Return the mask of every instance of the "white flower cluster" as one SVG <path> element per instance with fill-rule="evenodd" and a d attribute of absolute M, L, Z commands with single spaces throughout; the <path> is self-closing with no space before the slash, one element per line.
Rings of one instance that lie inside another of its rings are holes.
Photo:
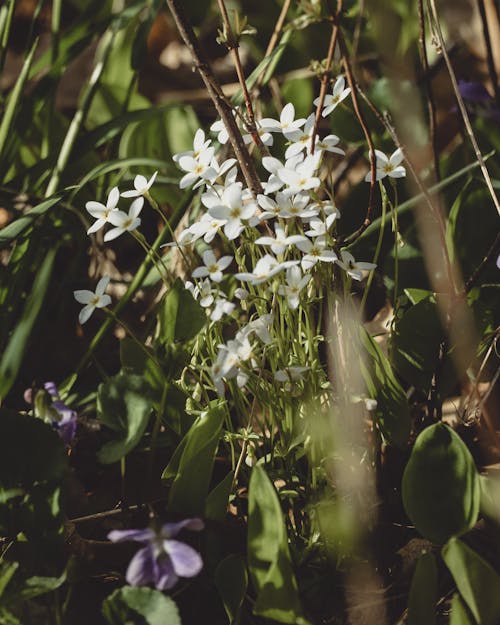
<path fill-rule="evenodd" d="M 273 326 L 276 310 L 299 310 L 305 289 L 314 297 L 314 274 L 322 271 L 321 267 L 336 264 L 347 273 L 350 279 L 361 280 L 366 273 L 376 267 L 373 263 L 357 262 L 347 250 L 341 250 L 339 259 L 335 251 L 334 224 L 340 213 L 322 187 L 321 169 L 326 153 L 344 155 L 336 135 L 317 137 L 311 154 L 315 120 L 314 112 L 307 118 L 296 119 L 293 103 L 287 103 L 281 112 L 279 119 L 265 118 L 256 121 L 257 129 L 264 146 L 274 146 L 276 135 L 286 144 L 283 161 L 274 156 L 264 156 L 260 164 L 267 175 L 261 182 L 263 193 L 255 198 L 239 179 L 236 163 L 232 158 L 219 165 L 212 142 L 200 128 L 195 135 L 193 150 L 174 156 L 174 160 L 184 172 L 179 187 L 205 187 L 200 200 L 206 211 L 179 235 L 175 245 L 190 245 L 202 239 L 209 246 L 219 237 L 215 246 L 201 253 L 203 264 L 194 269 L 186 286 L 203 307 L 208 310 L 212 321 L 220 321 L 224 315 L 236 316 L 237 305 L 228 297 L 235 282 L 240 283 L 233 296 L 239 299 L 250 300 L 245 307 L 245 311 L 253 311 L 231 340 L 219 344 L 216 360 L 211 369 L 212 380 L 219 393 L 223 394 L 227 380 L 235 379 L 240 389 L 247 383 L 251 370 L 258 367 L 259 345 L 267 346 L 272 342 Z M 308 362 L 297 363 L 292 354 L 289 360 L 279 362 L 281 368 L 272 372 L 274 381 L 290 383 L 301 379 L 309 369 Z M 325 97 L 323 116 L 330 114 L 350 93 L 342 76 L 335 81 L 332 94 Z M 387 175 L 400 175 L 396 154 L 390 160 L 377 151 L 377 178 Z M 227 143 L 229 136 L 223 123 L 220 119 L 211 126 L 221 144 Z M 216 250 L 232 250 L 232 254 L 217 256 Z M 252 141 L 250 135 L 244 135 L 245 143 Z M 320 273 L 322 279 L 334 273 Z"/>
<path fill-rule="evenodd" d="M 347 250 L 340 250 L 340 259 L 336 252 L 334 227 L 340 214 L 321 181 L 323 163 L 328 154 L 345 155 L 335 134 L 315 138 L 315 114 L 296 119 L 293 103 L 287 103 L 281 112 L 279 119 L 265 118 L 257 120 L 257 131 L 265 146 L 286 145 L 282 160 L 272 155 L 263 157 L 261 163 L 265 176 L 261 183 L 263 193 L 254 198 L 239 178 L 236 160 L 232 158 L 219 162 L 211 141 L 200 128 L 195 135 L 192 150 L 174 155 L 173 159 L 183 172 L 179 187 L 203 188 L 200 201 L 206 210 L 196 221 L 185 228 L 171 245 L 186 246 L 199 241 L 202 263 L 193 270 L 186 286 L 215 324 L 227 316 L 239 323 L 233 339 L 215 344 L 210 372 L 213 385 L 219 394 L 224 395 L 228 381 L 235 380 L 238 387 L 243 389 L 255 369 L 262 375 L 262 363 L 273 344 L 276 326 L 283 328 L 283 316 L 297 312 L 297 323 L 307 308 L 304 291 L 311 301 L 331 285 L 334 264 L 347 273 L 348 279 L 360 280 L 376 266 L 372 263 L 357 262 Z M 134 198 L 127 213 L 119 209 L 120 192 L 116 186 L 110 191 L 106 204 L 87 202 L 86 209 L 97 221 L 87 230 L 90 235 L 110 223 L 113 227 L 104 234 L 104 241 L 111 241 L 126 231 L 133 232 L 138 228 L 145 197 L 152 203 L 150 189 L 156 177 L 156 172 L 149 181 L 141 175 L 135 177 L 133 190 L 123 192 L 120 196 Z M 311 367 L 306 349 L 297 354 L 283 347 L 274 353 L 271 371 L 266 373 L 268 380 L 284 384 L 286 388 L 304 379 Z M 83 324 L 96 308 L 108 305 L 111 299 L 103 293 L 109 280 L 103 277 L 95 292 L 75 291 L 75 298 L 86 306 L 79 316 Z M 400 149 L 389 158 L 376 150 L 376 178 L 405 176 Z M 332 94 L 326 96 L 322 116 L 328 116 L 350 93 L 342 76 L 334 82 Z M 228 142 L 228 132 L 220 119 L 211 126 L 221 144 Z M 243 134 L 246 144 L 252 140 L 250 135 Z M 215 331 L 214 336 L 222 336 L 221 332 Z"/>

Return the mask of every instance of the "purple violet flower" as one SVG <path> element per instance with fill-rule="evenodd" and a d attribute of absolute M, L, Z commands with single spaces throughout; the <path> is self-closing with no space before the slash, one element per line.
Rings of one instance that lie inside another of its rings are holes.
<path fill-rule="evenodd" d="M 482 83 L 459 80 L 458 86 L 460 94 L 465 101 L 468 110 L 471 114 L 490 119 L 496 122 L 500 122 L 500 109 L 495 100 L 486 89 Z M 454 107 L 455 112 L 458 109 Z"/>
<path fill-rule="evenodd" d="M 44 383 L 44 388 L 52 398 L 51 408 L 54 409 L 60 418 L 58 419 L 51 419 L 51 424 L 53 428 L 57 430 L 60 437 L 67 446 L 69 446 L 76 433 L 77 419 L 77 412 L 71 409 L 63 403 L 59 396 L 58 390 L 56 384 L 51 381 Z"/>
<path fill-rule="evenodd" d="M 133 586 L 141 586 L 153 583 L 156 588 L 161 591 L 170 589 L 175 585 L 180 577 L 194 577 L 201 571 L 203 564 L 201 557 L 192 547 L 184 543 L 173 539 L 182 529 L 199 530 L 203 529 L 204 525 L 202 519 L 194 518 L 175 523 L 166 523 L 157 531 L 150 528 L 126 530 L 113 530 L 108 535 L 108 539 L 113 542 L 134 541 L 146 544 L 134 556 L 130 562 L 126 574 L 126 581 Z"/>

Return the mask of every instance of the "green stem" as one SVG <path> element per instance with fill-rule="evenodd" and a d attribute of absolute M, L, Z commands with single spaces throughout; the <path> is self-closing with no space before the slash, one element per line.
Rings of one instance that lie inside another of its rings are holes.
<path fill-rule="evenodd" d="M 380 227 L 379 232 L 375 253 L 373 259 L 373 263 L 377 264 L 381 249 L 383 237 L 385 226 L 387 203 L 387 194 L 382 192 L 382 211 Z M 364 292 L 360 306 L 360 315 L 363 319 L 363 313 L 368 293 L 370 289 L 374 274 L 374 269 L 369 274 Z"/>
<path fill-rule="evenodd" d="M 71 376 L 61 385 L 60 390 L 61 394 L 68 393 L 73 386 L 82 371 L 91 359 L 94 352 L 108 331 L 112 326 L 113 318 L 108 316 L 94 337 L 87 351 L 78 364 L 75 373 Z M 114 315 L 118 315 L 132 298 L 139 289 L 151 268 L 152 264 L 152 255 L 148 255 L 144 260 L 136 273 L 134 278 L 126 292 L 117 304 L 113 310 Z M 193 197 L 193 191 L 189 190 L 186 194 L 183 200 L 179 205 L 169 221 L 173 229 L 176 227 L 182 218 Z M 169 232 L 167 229 L 163 229 L 158 236 L 151 249 L 157 251 L 163 243 L 167 242 Z"/>

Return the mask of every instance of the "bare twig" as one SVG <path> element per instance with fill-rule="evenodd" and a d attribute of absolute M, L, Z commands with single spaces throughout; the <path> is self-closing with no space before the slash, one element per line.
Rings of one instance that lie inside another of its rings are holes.
<path fill-rule="evenodd" d="M 224 0 L 217 0 L 224 26 L 226 37 L 224 42 L 231 54 L 233 58 L 237 74 L 238 80 L 242 90 L 247 116 L 245 120 L 246 126 L 254 142 L 258 147 L 260 151 L 266 154 L 268 153 L 263 143 L 257 130 L 254 112 L 243 69 L 238 49 L 239 45 L 238 39 L 233 32 Z"/>
<path fill-rule="evenodd" d="M 371 178 L 370 183 L 369 197 L 367 211 L 365 218 L 361 226 L 353 236 L 357 237 L 370 225 L 373 211 L 373 205 L 374 191 L 376 179 L 376 166 L 375 149 L 372 138 L 359 105 L 358 94 L 358 87 L 353 76 L 343 34 L 341 30 L 338 31 L 338 39 L 348 83 L 351 90 L 351 94 L 354 110 L 362 129 L 369 147 L 370 167 Z"/>
<path fill-rule="evenodd" d="M 468 292 L 472 289 L 480 275 L 486 267 L 493 259 L 500 250 L 500 234 L 498 234 L 494 242 L 478 266 L 474 271 L 467 281 L 465 287 L 466 292 Z"/>
<path fill-rule="evenodd" d="M 291 0 L 285 0 L 281 9 L 281 11 L 277 21 L 265 52 L 264 59 L 270 56 L 274 50 L 277 44 L 280 35 L 289 9 L 291 4 Z M 266 72 L 262 72 L 257 80 L 254 88 L 258 88 L 262 85 Z"/>
<path fill-rule="evenodd" d="M 321 78 L 321 84 L 318 104 L 316 109 L 315 120 L 311 138 L 310 153 L 314 153 L 315 142 L 324 102 L 329 82 L 329 76 L 330 72 L 337 40 L 338 32 L 339 28 L 338 23 L 341 14 L 343 1 L 341 0 L 337 0 L 337 9 L 336 14 L 331 16 L 332 24 L 332 29 L 327 56 L 325 68 Z"/>
<path fill-rule="evenodd" d="M 496 209 L 500 216 L 500 204 L 493 187 L 490 176 L 483 157 L 474 134 L 468 114 L 458 87 L 456 76 L 447 51 L 437 11 L 435 0 L 427 0 L 428 6 L 432 13 L 434 24 L 434 28 L 439 41 L 440 50 L 445 60 L 452 85 L 461 115 L 463 119 L 465 127 L 481 169 L 482 173 Z"/>
<path fill-rule="evenodd" d="M 423 0 L 418 0 L 419 28 L 419 43 L 420 53 L 423 71 L 423 80 L 427 98 L 429 122 L 429 130 L 433 154 L 435 175 L 438 182 L 441 180 L 436 135 L 436 108 L 431 84 L 430 71 L 426 45 L 425 20 Z"/>
<path fill-rule="evenodd" d="M 477 4 L 481 19 L 483 32 L 486 48 L 488 69 L 494 92 L 497 105 L 500 105 L 500 92 L 493 54 L 491 41 L 485 7 L 484 0 L 477 0 Z"/>
<path fill-rule="evenodd" d="M 219 84 L 206 58 L 201 49 L 197 38 L 190 23 L 185 14 L 181 0 L 165 0 L 168 6 L 184 41 L 191 54 L 197 68 L 217 111 L 221 118 L 228 132 L 230 141 L 246 182 L 254 198 L 262 191 L 262 187 L 253 162 L 233 115 L 232 108 L 227 101 Z"/>

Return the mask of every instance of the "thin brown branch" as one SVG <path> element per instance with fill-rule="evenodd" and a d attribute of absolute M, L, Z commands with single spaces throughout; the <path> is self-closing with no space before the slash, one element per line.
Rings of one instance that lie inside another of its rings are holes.
<path fill-rule="evenodd" d="M 329 76 L 330 72 L 337 40 L 339 27 L 338 23 L 341 14 L 343 2 L 342 0 L 337 0 L 337 9 L 336 14 L 332 15 L 332 29 L 327 56 L 325 69 L 322 75 L 320 91 L 318 104 L 316 109 L 315 120 L 311 138 L 310 153 L 314 153 L 315 142 L 324 102 L 329 82 Z"/>
<path fill-rule="evenodd" d="M 165 0 L 175 21 L 180 34 L 190 52 L 196 67 L 206 87 L 212 101 L 228 132 L 230 141 L 247 185 L 255 198 L 263 190 L 253 162 L 233 115 L 232 108 L 226 99 L 220 85 L 215 76 L 207 59 L 201 49 L 197 38 L 183 8 L 182 0 Z"/>
<path fill-rule="evenodd" d="M 473 288 L 477 281 L 480 275 L 486 267 L 494 258 L 500 250 L 500 234 L 498 234 L 494 242 L 478 266 L 474 271 L 467 281 L 465 287 L 466 292 L 469 292 Z"/>
<path fill-rule="evenodd" d="M 495 66 L 491 41 L 488 24 L 484 2 L 484 0 L 477 0 L 477 4 L 481 18 L 483 33 L 486 49 L 488 70 L 494 91 L 496 103 L 500 106 L 500 89 L 498 83 L 498 79 Z"/>
<path fill-rule="evenodd" d="M 500 204 L 493 187 L 490 176 L 483 157 L 474 134 L 470 120 L 464 103 L 458 87 L 456 76 L 447 51 L 437 11 L 435 0 L 427 0 L 428 6 L 432 14 L 433 18 L 435 32 L 438 38 L 441 52 L 445 60 L 453 89 L 464 124 L 471 143 L 475 152 L 476 158 L 480 165 L 481 170 L 492 199 L 498 213 L 500 216 Z"/>
<path fill-rule="evenodd" d="M 272 34 L 265 52 L 264 59 L 270 56 L 274 50 L 277 44 L 280 35 L 283 28 L 284 23 L 291 4 L 291 0 L 285 0 L 281 9 L 280 14 L 276 23 Z M 255 88 L 259 88 L 261 86 L 265 76 L 267 72 L 262 72 L 256 81 Z"/>
<path fill-rule="evenodd" d="M 225 4 L 223 0 L 217 0 L 220 12 L 222 17 L 226 39 L 224 43 L 232 55 L 236 70 L 238 79 L 243 95 L 247 116 L 245 122 L 248 130 L 254 142 L 263 154 L 267 156 L 268 152 L 263 143 L 257 130 L 252 102 L 250 96 L 247 86 L 245 77 L 238 49 L 239 47 L 239 42 L 233 31 Z"/>
<path fill-rule="evenodd" d="M 441 181 L 436 135 L 436 108 L 431 83 L 430 72 L 426 44 L 425 20 L 423 0 L 418 0 L 419 30 L 419 46 L 423 72 L 423 82 L 427 97 L 430 136 L 433 155 L 435 176 L 437 181 Z"/>
<path fill-rule="evenodd" d="M 351 90 L 351 94 L 354 110 L 362 129 L 369 147 L 370 169 L 371 176 L 367 212 L 364 220 L 360 228 L 354 235 L 358 236 L 370 225 L 372 217 L 373 207 L 374 191 L 376 179 L 376 164 L 375 149 L 372 138 L 359 105 L 358 94 L 358 87 L 355 81 L 352 71 L 345 42 L 342 31 L 339 28 L 338 39 L 348 83 Z"/>

